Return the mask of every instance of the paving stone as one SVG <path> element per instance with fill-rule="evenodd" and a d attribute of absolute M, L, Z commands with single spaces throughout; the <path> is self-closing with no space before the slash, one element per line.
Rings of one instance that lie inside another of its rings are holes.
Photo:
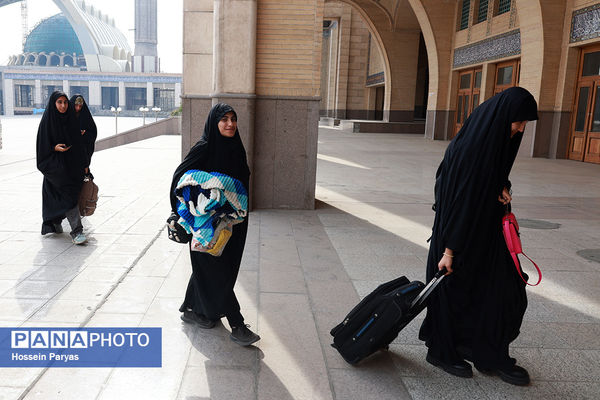
<path fill-rule="evenodd" d="M 94 160 L 101 196 L 96 214 L 83 220 L 90 241 L 87 246 L 73 246 L 67 234 L 39 236 L 41 204 L 27 204 L 16 210 L 24 216 L 22 232 L 0 231 L 0 326 L 43 327 L 93 326 L 98 327 L 161 327 L 163 342 L 163 367 L 159 369 L 47 369 L 25 398 L 115 399 L 126 398 L 195 399 L 199 398 L 304 399 L 429 399 L 596 398 L 600 390 L 600 343 L 599 264 L 579 257 L 577 251 L 599 247 L 600 240 L 599 185 L 589 184 L 589 164 L 517 158 L 511 179 L 515 188 L 514 210 L 522 221 L 541 219 L 561 226 L 554 230 L 521 228 L 525 251 L 541 265 L 545 275 L 541 286 L 527 289 L 529 304 L 519 336 L 511 346 L 511 354 L 532 374 L 532 384 L 522 389 L 477 372 L 472 379 L 455 378 L 425 362 L 426 347 L 417 337 L 424 312 L 403 330 L 387 352 L 378 352 L 354 367 L 346 363 L 332 346 L 329 331 L 365 296 L 386 280 L 402 275 L 423 280 L 433 213 L 431 209 L 433 178 L 447 142 L 426 142 L 414 135 L 350 134 L 321 130 L 319 152 L 365 166 L 368 170 L 319 160 L 316 210 L 252 210 L 245 251 L 235 290 L 245 319 L 263 339 L 246 349 L 231 342 L 226 318 L 209 331 L 181 322 L 179 309 L 191 271 L 187 248 L 167 240 L 164 231 L 165 210 L 170 209 L 166 194 L 173 170 L 180 158 L 178 137 L 162 137 L 97 153 Z M 32 159 L 19 165 L 30 173 L 18 181 L 14 170 L 0 165 L 0 209 L 20 202 L 10 188 L 18 186 L 30 199 L 40 195 L 41 178 Z M 0 397 L 17 398 L 43 371 L 35 369 L 0 369 Z M 7 216 L 1 215 L 0 226 L 6 227 Z M 95 301 L 108 294 L 105 303 Z"/>

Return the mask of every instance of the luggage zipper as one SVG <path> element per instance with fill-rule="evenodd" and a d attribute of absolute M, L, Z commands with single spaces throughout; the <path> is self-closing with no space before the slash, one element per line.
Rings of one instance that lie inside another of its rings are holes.
<path fill-rule="evenodd" d="M 367 321 L 367 322 L 352 339 L 354 341 L 356 341 L 358 337 L 360 337 L 365 331 L 374 321 L 378 316 L 378 314 L 374 314 L 372 318 Z"/>

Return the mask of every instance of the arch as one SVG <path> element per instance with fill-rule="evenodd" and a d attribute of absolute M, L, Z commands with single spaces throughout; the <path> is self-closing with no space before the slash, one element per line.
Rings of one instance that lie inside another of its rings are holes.
<path fill-rule="evenodd" d="M 423 5 L 421 0 L 407 0 L 415 15 L 419 24 L 425 43 L 427 53 L 429 70 L 429 91 L 439 93 L 439 84 L 440 84 L 438 51 L 435 37 L 430 19 Z M 433 106 L 437 108 L 437 98 L 435 98 Z M 427 109 L 429 110 L 431 104 L 429 100 L 427 103 Z"/>
<path fill-rule="evenodd" d="M 24 65 L 35 65 L 36 57 L 33 53 L 28 53 L 25 58 Z"/>
<path fill-rule="evenodd" d="M 44 66 L 46 66 L 48 61 L 48 58 L 45 53 L 44 54 L 43 52 L 38 55 L 38 60 L 37 65 Z"/>
<path fill-rule="evenodd" d="M 17 65 L 23 65 L 25 59 L 25 55 L 22 54 L 18 56 Z"/>
<path fill-rule="evenodd" d="M 53 53 L 52 52 L 49 58 L 48 66 L 60 66 L 61 64 L 61 60 L 60 58 L 57 54 Z"/>
<path fill-rule="evenodd" d="M 367 11 L 360 6 L 359 3 L 367 3 L 371 4 L 373 3 L 359 0 L 356 1 L 352 0 L 327 0 L 324 2 L 339 2 L 347 4 L 355 9 L 361 16 L 378 46 L 384 61 L 385 90 L 384 109 L 389 109 L 391 102 L 391 67 L 388 53 L 376 24 Z M 377 16 L 389 21 L 389 14 L 382 13 L 381 7 L 371 7 L 378 12 Z M 392 26 L 390 20 L 390 28 Z"/>
<path fill-rule="evenodd" d="M 74 66 L 74 61 L 73 56 L 69 55 L 64 55 L 63 58 L 62 64 L 65 66 Z"/>

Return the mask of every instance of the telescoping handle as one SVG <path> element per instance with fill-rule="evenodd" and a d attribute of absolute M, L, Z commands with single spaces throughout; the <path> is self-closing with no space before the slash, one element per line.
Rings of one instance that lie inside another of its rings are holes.
<path fill-rule="evenodd" d="M 411 310 L 421 306 L 424 301 L 426 300 L 429 295 L 443 279 L 447 272 L 446 268 L 441 269 L 443 270 L 438 271 L 434 277 L 423 289 L 415 298 L 411 304 Z"/>

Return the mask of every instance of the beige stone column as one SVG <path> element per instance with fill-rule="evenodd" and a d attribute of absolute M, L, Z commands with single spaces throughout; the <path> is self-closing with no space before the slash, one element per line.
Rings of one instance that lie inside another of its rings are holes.
<path fill-rule="evenodd" d="M 212 105 L 213 81 L 213 16 L 214 0 L 184 0 L 183 9 L 183 63 L 182 104 L 182 157 L 187 154 L 191 146 L 199 140 L 202 134 L 205 120 Z"/>
<path fill-rule="evenodd" d="M 254 155 L 254 204 L 256 208 L 313 209 L 314 205 L 316 177 L 316 161 L 320 92 L 321 46 L 323 31 L 323 0 L 309 0 L 301 2 L 296 0 L 258 0 L 256 56 L 256 103 Z"/>
<path fill-rule="evenodd" d="M 314 0 L 305 2 L 270 0 L 184 0 L 184 80 L 183 87 L 182 150 L 184 154 L 200 138 L 208 109 L 217 101 L 227 102 L 235 108 L 238 114 L 238 124 L 247 152 L 252 172 L 251 191 L 253 208 L 288 208 L 292 209 L 313 208 L 316 177 L 316 154 L 319 111 L 319 94 L 323 6 L 323 0 Z"/>
<path fill-rule="evenodd" d="M 253 171 L 254 155 L 255 98 L 256 50 L 256 20 L 257 4 L 256 0 L 214 0 L 214 50 L 213 63 L 214 85 L 211 95 L 213 104 L 220 102 L 230 104 L 236 111 L 240 135 L 245 146 L 250 170 Z M 254 179 L 254 173 L 251 178 L 251 186 Z"/>
<path fill-rule="evenodd" d="M 516 6 L 519 18 L 521 37 L 521 63 L 520 86 L 529 90 L 538 101 L 538 121 L 530 123 L 525 132 L 520 152 L 535 157 L 564 157 L 566 150 L 570 113 L 565 114 L 559 109 L 555 109 L 559 76 L 561 61 L 566 55 L 561 58 L 562 47 L 568 48 L 568 32 L 563 32 L 564 27 L 568 31 L 571 23 L 565 23 L 565 0 L 550 0 L 542 2 L 535 1 L 515 0 Z M 563 74 L 566 67 L 563 60 Z M 564 74 L 561 81 L 565 82 Z"/>

